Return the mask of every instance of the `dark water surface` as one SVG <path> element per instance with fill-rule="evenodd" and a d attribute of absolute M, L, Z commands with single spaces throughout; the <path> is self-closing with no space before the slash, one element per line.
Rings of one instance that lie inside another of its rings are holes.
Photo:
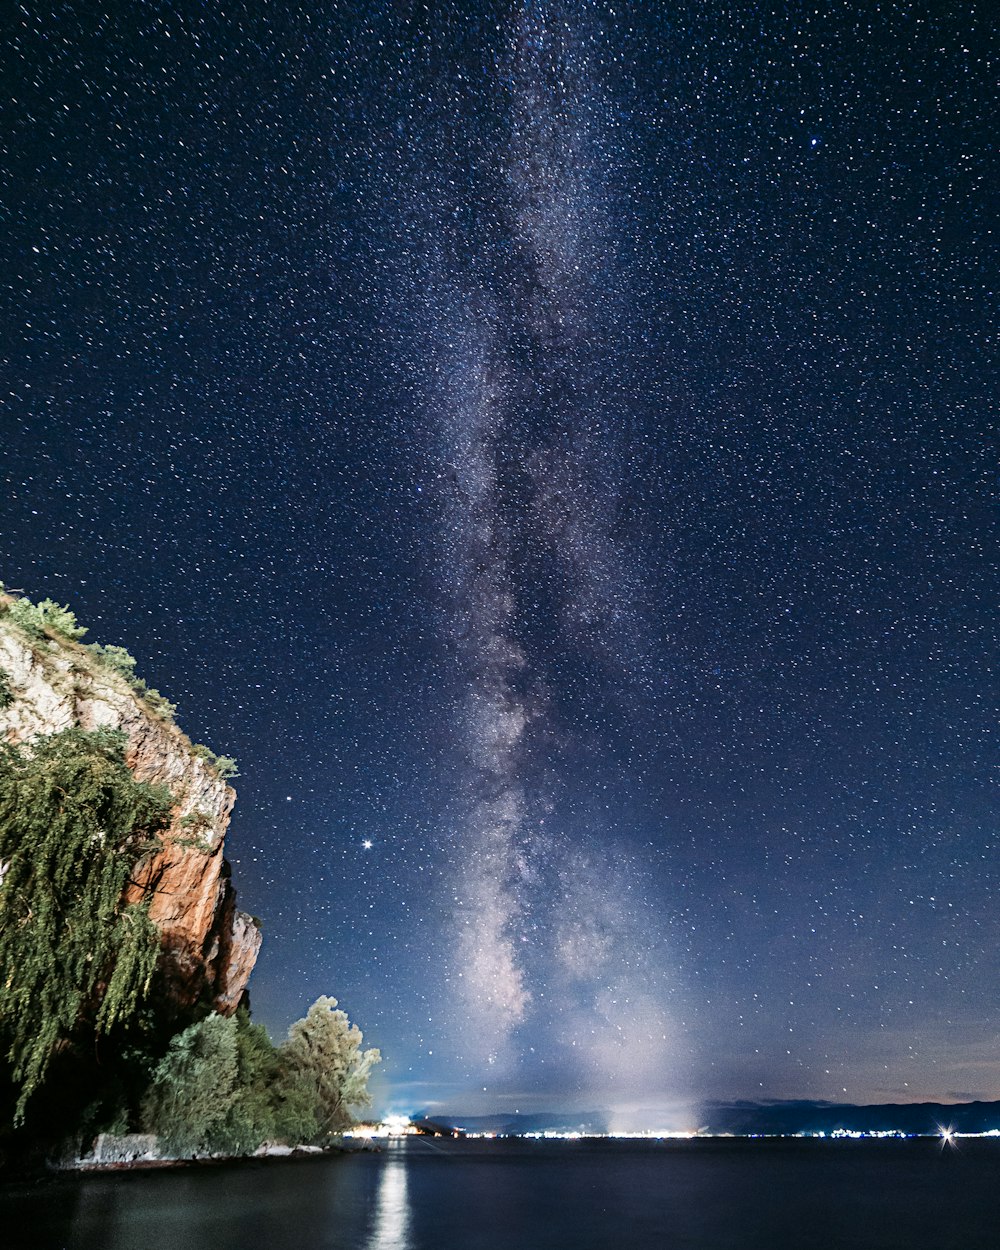
<path fill-rule="evenodd" d="M 382 1152 L 299 1160 L 250 1161 L 224 1166 L 58 1179 L 0 1189 L 0 1247 L 78 1250 L 321 1250 L 586 1250 L 600 1247 L 771 1250 L 818 1248 L 1000 1248 L 1000 1141 L 969 1141 L 943 1150 L 938 1142 L 704 1141 L 655 1143 L 414 1140 L 391 1145 Z"/>

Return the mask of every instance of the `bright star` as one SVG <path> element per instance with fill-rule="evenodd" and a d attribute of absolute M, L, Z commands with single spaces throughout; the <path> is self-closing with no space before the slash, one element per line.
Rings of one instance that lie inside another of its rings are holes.
<path fill-rule="evenodd" d="M 364 839 L 362 842 L 363 849 L 371 849 L 373 845 L 372 841 L 368 839 Z"/>

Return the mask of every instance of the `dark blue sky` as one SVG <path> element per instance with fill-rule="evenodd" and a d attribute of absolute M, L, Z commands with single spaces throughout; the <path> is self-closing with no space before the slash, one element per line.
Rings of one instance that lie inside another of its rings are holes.
<path fill-rule="evenodd" d="M 9 586 L 70 602 L 97 641 L 126 644 L 192 736 L 238 758 L 242 773 L 229 845 L 242 904 L 264 918 L 265 946 L 251 985 L 255 1014 L 279 1034 L 320 993 L 333 992 L 386 1055 L 384 1100 L 395 1105 L 685 1107 L 709 1097 L 822 1097 L 855 1101 L 999 1096 L 995 829 L 986 788 L 995 749 L 996 472 L 991 423 L 996 262 L 989 211 L 996 47 L 976 5 L 787 5 L 449 4 L 103 5 L 89 2 L 20 7 L 3 27 L 0 575 Z"/>

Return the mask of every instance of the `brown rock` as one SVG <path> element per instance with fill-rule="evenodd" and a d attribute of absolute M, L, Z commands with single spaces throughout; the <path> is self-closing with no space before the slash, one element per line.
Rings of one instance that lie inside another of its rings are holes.
<path fill-rule="evenodd" d="M 121 676 L 105 666 L 82 645 L 56 635 L 36 642 L 0 615 L 0 668 L 6 676 L 14 701 L 0 712 L 0 735 L 17 744 L 76 725 L 88 731 L 102 726 L 122 730 L 127 738 L 126 761 L 138 780 L 165 785 L 175 800 L 170 826 L 162 836 L 163 849 L 137 872 L 137 884 L 129 892 L 137 898 L 152 886 L 151 917 L 161 930 L 164 953 L 163 967 L 171 994 L 180 1008 L 190 1006 L 206 991 L 222 1015 L 236 1011 L 261 946 L 261 933 L 252 918 L 236 909 L 228 862 L 224 859 L 224 841 L 236 795 L 208 759 L 202 758 L 179 727 L 146 703 Z"/>

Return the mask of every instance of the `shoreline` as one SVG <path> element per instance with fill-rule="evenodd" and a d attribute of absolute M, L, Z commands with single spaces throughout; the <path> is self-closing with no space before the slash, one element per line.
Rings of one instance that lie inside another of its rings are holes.
<path fill-rule="evenodd" d="M 342 1146 L 314 1147 L 305 1146 L 245 1155 L 229 1155 L 200 1157 L 140 1159 L 102 1162 L 98 1161 L 79 1160 L 67 1165 L 50 1166 L 47 1170 L 52 1174 L 103 1174 L 128 1171 L 155 1170 L 219 1166 L 234 1163 L 316 1159 L 353 1152 L 364 1147 L 351 1148 Z"/>
<path fill-rule="evenodd" d="M 245 1155 L 196 1156 L 181 1158 L 144 1158 L 103 1161 L 83 1158 L 61 1163 L 48 1161 L 25 1165 L 23 1169 L 16 1166 L 0 1169 L 0 1187 L 19 1184 L 35 1184 L 60 1178 L 73 1179 L 98 1176 L 192 1169 L 206 1169 L 249 1164 L 259 1165 L 284 1162 L 317 1161 L 339 1155 L 380 1151 L 380 1146 L 368 1145 L 333 1145 L 325 1147 L 302 1146 L 276 1149 Z"/>

